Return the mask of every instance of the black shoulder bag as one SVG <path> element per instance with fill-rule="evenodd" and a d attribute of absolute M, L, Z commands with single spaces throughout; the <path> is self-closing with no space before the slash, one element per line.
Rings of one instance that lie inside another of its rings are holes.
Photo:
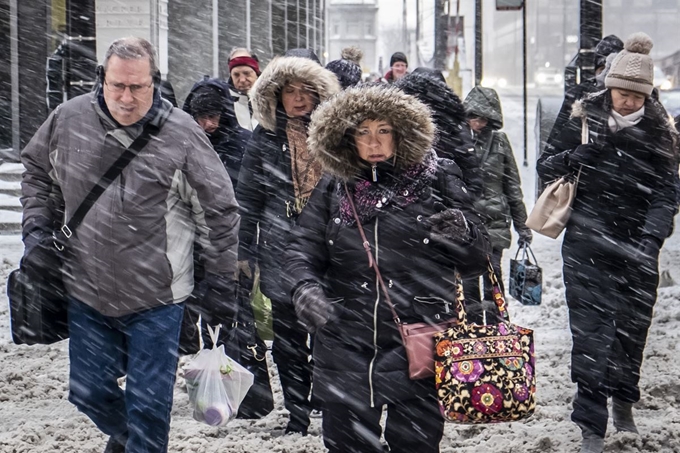
<path fill-rule="evenodd" d="M 7 285 L 7 293 L 9 301 L 10 321 L 12 339 L 15 344 L 51 344 L 68 338 L 68 300 L 60 272 L 43 275 L 39 279 L 28 273 L 21 266 L 9 274 Z M 67 243 L 90 209 L 106 189 L 149 141 L 158 128 L 148 124 L 142 132 L 105 173 L 87 195 L 68 222 L 53 232 L 54 244 L 50 251 L 60 259 Z"/>

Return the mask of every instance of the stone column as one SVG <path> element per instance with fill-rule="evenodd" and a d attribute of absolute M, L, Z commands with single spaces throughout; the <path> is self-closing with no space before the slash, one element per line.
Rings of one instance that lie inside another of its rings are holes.
<path fill-rule="evenodd" d="M 162 74 L 167 76 L 168 68 L 168 0 L 96 0 L 97 59 L 101 63 L 109 46 L 115 39 L 128 36 L 135 36 L 147 39 L 154 45 L 158 53 L 158 63 Z"/>

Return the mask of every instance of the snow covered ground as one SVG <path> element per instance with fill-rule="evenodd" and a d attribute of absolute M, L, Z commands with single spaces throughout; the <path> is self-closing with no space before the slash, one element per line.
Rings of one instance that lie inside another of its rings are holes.
<path fill-rule="evenodd" d="M 22 251 L 20 236 L 0 236 L 0 293 L 3 300 L 0 304 L 0 452 L 13 453 L 93 453 L 103 451 L 106 439 L 85 416 L 79 414 L 67 400 L 68 364 L 68 342 L 50 346 L 17 346 L 11 343 L 4 282 L 7 274 L 16 266 Z M 509 309 L 515 323 L 535 329 L 538 385 L 538 405 L 535 415 L 526 422 L 485 426 L 447 425 L 441 449 L 444 453 L 515 453 L 578 452 L 580 432 L 570 421 L 570 405 L 575 389 L 569 379 L 570 339 L 561 275 L 560 241 L 536 236 L 533 249 L 544 271 L 543 305 L 528 308 L 511 299 Z M 661 289 L 649 338 L 641 383 L 642 399 L 636 406 L 636 419 L 642 436 L 614 433 L 612 425 L 606 440 L 606 452 L 680 452 L 680 363 L 676 348 L 680 339 L 680 285 Z M 224 428 L 213 428 L 192 420 L 187 394 L 177 385 L 170 437 L 170 452 L 276 452 L 283 453 L 324 451 L 320 435 L 320 419 L 313 420 L 309 436 L 283 435 L 286 418 L 278 382 L 274 377 L 276 408 L 270 415 L 259 421 L 233 421 Z M 534 175 L 533 116 L 536 98 L 529 103 L 530 123 L 529 167 L 522 167 L 522 102 L 517 93 L 501 93 L 507 131 L 514 146 L 523 179 L 527 207 L 532 208 L 534 195 Z M 674 279 L 680 283 L 680 232 L 666 242 L 661 258 L 661 268 L 669 270 Z M 504 269 L 508 270 L 508 261 L 515 249 L 506 252 Z"/>

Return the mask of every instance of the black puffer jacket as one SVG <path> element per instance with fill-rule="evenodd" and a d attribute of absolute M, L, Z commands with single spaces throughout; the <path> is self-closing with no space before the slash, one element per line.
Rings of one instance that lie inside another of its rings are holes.
<path fill-rule="evenodd" d="M 415 96 L 432 110 L 432 117 L 437 129 L 437 135 L 434 146 L 438 156 L 454 160 L 463 172 L 463 179 L 474 198 L 478 198 L 482 195 L 484 183 L 479 162 L 466 120 L 466 113 L 460 98 L 443 82 L 439 80 L 430 72 L 416 70 L 397 81 L 395 85 L 408 94 Z"/>
<path fill-rule="evenodd" d="M 191 102 L 197 90 L 204 87 L 208 87 L 214 90 L 221 97 L 223 106 L 218 129 L 214 132 L 207 135 L 212 145 L 229 174 L 233 186 L 236 190 L 241 164 L 247 144 L 251 136 L 251 132 L 239 126 L 233 111 L 234 107 L 232 98 L 229 92 L 229 84 L 219 79 L 206 78 L 194 84 L 183 105 L 183 111 L 191 114 Z"/>
<path fill-rule="evenodd" d="M 313 114 L 309 142 L 328 174 L 321 180 L 291 235 L 285 270 L 291 292 L 304 283 L 313 282 L 323 285 L 327 296 L 335 306 L 335 317 L 316 333 L 314 347 L 314 396 L 325 403 L 354 400 L 373 405 L 421 397 L 433 391 L 433 379 L 414 381 L 409 379 L 405 352 L 390 310 L 379 287 L 374 270 L 370 267 L 357 226 L 347 208 L 343 181 L 346 181 L 361 217 L 368 210 L 374 214 L 365 216 L 363 227 L 392 300 L 401 319 L 407 322 L 427 321 L 435 323 L 455 316 L 454 274 L 457 269 L 468 276 L 476 276 L 484 271 L 490 247 L 487 236 L 474 212 L 458 166 L 450 160 L 437 158 L 433 151 L 429 151 L 434 131 L 426 106 L 395 88 L 376 86 L 349 89 L 322 106 Z M 377 181 L 373 181 L 371 168 L 362 165 L 345 139 L 347 131 L 368 118 L 386 119 L 392 124 L 395 136 L 400 137 L 395 154 L 397 160 L 382 162 L 375 167 Z M 436 241 L 430 235 L 428 218 L 439 211 L 456 207 L 464 212 L 470 229 L 470 241 L 462 245 L 451 247 Z M 358 196 L 360 186 L 385 189 L 385 198 L 377 202 L 375 210 Z M 408 192 L 403 188 L 412 183 L 422 183 L 421 189 Z M 412 177 L 412 168 L 424 168 L 429 170 Z M 400 189 L 388 192 L 395 182 Z M 341 117 L 345 121 L 330 121 Z"/>
<path fill-rule="evenodd" d="M 258 223 L 260 232 L 257 258 L 261 269 L 261 290 L 267 296 L 278 301 L 291 300 L 280 286 L 281 278 L 282 256 L 287 247 L 288 234 L 296 219 L 294 211 L 295 196 L 292 178 L 291 159 L 286 132 L 287 117 L 279 100 L 280 91 L 289 80 L 300 80 L 310 85 L 323 101 L 339 90 L 339 84 L 334 74 L 310 59 L 297 57 L 283 57 L 272 60 L 250 91 L 255 120 L 259 122 L 245 153 L 236 193 L 241 209 L 241 227 L 239 233 L 239 260 L 254 260 L 253 252 L 257 234 Z"/>
<path fill-rule="evenodd" d="M 572 118 L 552 146 L 548 147 L 539 160 L 537 170 L 542 179 L 549 181 L 578 170 L 570 162 L 569 155 L 581 142 L 582 118 L 587 118 L 591 140 L 604 146 L 596 166 L 582 168 L 576 197 L 573 204 L 573 212 L 567 225 L 568 237 L 591 240 L 605 247 L 610 247 L 602 238 L 611 238 L 635 245 L 643 235 L 653 236 L 661 243 L 671 234 L 676 208 L 676 185 L 678 166 L 674 150 L 674 139 L 677 133 L 667 118 L 664 108 L 653 98 L 646 99 L 644 117 L 637 125 L 612 133 L 608 126 L 611 98 L 609 89 L 589 96 L 574 104 Z"/>

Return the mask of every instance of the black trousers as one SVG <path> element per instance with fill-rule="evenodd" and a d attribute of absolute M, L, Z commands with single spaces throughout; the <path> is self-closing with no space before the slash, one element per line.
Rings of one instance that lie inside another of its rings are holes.
<path fill-rule="evenodd" d="M 444 420 L 440 413 L 436 397 L 433 391 L 432 397 L 427 399 L 416 399 L 387 404 L 387 417 L 384 435 L 391 453 L 438 453 L 444 429 Z M 324 404 L 323 409 L 322 431 L 324 442 L 330 453 L 382 453 L 384 449 L 380 441 L 381 433 L 380 421 L 382 414 L 382 407 L 371 408 L 369 405 L 351 404 L 346 404 Z"/>
<path fill-rule="evenodd" d="M 608 419 L 607 402 L 609 396 L 625 402 L 636 403 L 640 398 L 639 381 L 643 354 L 657 296 L 658 277 L 658 258 L 642 261 L 634 255 L 634 244 L 618 243 L 602 251 L 604 241 L 589 243 L 582 240 L 572 242 L 567 236 L 563 245 L 562 252 L 564 264 L 563 273 L 573 342 L 572 353 L 572 381 L 577 383 L 578 389 L 573 406 L 572 420 L 579 426 L 604 437 Z"/>
<path fill-rule="evenodd" d="M 465 299 L 465 307 L 468 321 L 473 323 L 482 324 L 484 319 L 484 314 L 486 311 L 487 319 L 487 324 L 493 323 L 500 319 L 500 313 L 493 300 L 492 289 L 492 284 L 487 272 L 480 277 L 470 279 L 464 279 L 463 283 Z M 501 264 L 503 249 L 494 248 L 490 257 L 493 268 L 500 285 L 501 291 L 505 294 Z M 480 297 L 480 278 L 484 281 L 484 298 Z"/>
<path fill-rule="evenodd" d="M 272 350 L 273 359 L 277 366 L 283 393 L 285 408 L 290 412 L 290 418 L 287 430 L 306 434 L 310 422 L 309 415 L 311 410 L 310 399 L 312 368 L 310 361 L 311 351 L 308 344 L 309 334 L 297 318 L 292 303 L 272 300 L 272 304 L 274 339 Z"/>

